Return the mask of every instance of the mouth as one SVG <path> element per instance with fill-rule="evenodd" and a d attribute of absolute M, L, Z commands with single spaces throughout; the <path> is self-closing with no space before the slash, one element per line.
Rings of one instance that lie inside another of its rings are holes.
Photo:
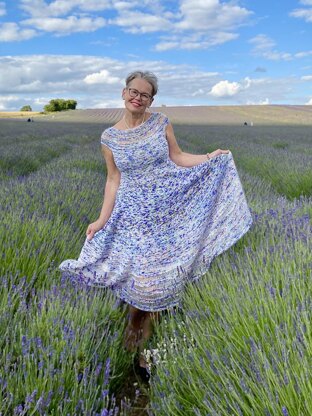
<path fill-rule="evenodd" d="M 142 104 L 140 102 L 136 101 L 130 101 L 131 104 L 136 107 L 140 107 Z"/>

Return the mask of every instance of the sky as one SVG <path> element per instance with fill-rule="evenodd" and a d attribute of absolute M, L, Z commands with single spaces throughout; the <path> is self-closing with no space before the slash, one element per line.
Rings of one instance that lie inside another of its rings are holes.
<path fill-rule="evenodd" d="M 52 98 L 75 99 L 78 103 L 77 108 L 106 108 L 123 107 L 121 93 L 126 76 L 133 70 L 146 70 L 154 72 L 159 80 L 159 92 L 155 98 L 154 106 L 234 105 L 275 104 L 300 105 L 312 105 L 312 0 L 236 0 L 230 1 L 210 0 L 36 0 L 0 1 L 0 111 L 17 111 L 24 105 L 31 105 L 33 110 L 40 111 Z"/>

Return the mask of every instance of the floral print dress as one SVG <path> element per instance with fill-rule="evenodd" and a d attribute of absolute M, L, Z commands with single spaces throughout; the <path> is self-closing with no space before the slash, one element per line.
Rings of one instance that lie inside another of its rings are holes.
<path fill-rule="evenodd" d="M 112 213 L 104 227 L 95 234 L 91 241 L 86 239 L 78 260 L 65 260 L 59 267 L 63 273 L 88 285 L 106 287 L 110 287 L 119 298 L 139 309 L 147 311 L 158 311 L 179 306 L 186 282 L 197 280 L 207 271 L 213 258 L 226 250 L 247 232 L 252 222 L 251 216 L 231 153 L 218 156 L 192 167 L 177 166 L 169 157 L 169 150 L 165 132 L 169 120 L 164 114 L 155 112 L 140 126 L 126 130 L 120 130 L 110 127 L 104 131 L 101 137 L 101 143 L 111 149 L 116 164 L 121 174 L 121 179 Z"/>

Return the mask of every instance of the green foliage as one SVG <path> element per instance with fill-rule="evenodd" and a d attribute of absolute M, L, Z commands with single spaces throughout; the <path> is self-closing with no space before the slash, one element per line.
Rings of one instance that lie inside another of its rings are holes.
<path fill-rule="evenodd" d="M 52 99 L 48 104 L 44 106 L 44 111 L 49 112 L 55 112 L 67 110 L 72 109 L 72 110 L 76 109 L 77 103 L 77 101 L 72 99 L 67 100 L 61 99 Z"/>
<path fill-rule="evenodd" d="M 251 230 L 232 248 L 214 260 L 210 269 L 197 285 L 189 285 L 183 299 L 183 309 L 163 315 L 156 334 L 147 346 L 153 358 L 150 390 L 150 413 L 158 416 L 245 415 L 290 415 L 311 416 L 312 410 L 310 365 L 312 348 L 311 223 L 311 195 L 308 176 L 302 181 L 311 164 L 311 128 L 239 128 L 180 126 L 175 130 L 182 149 L 194 153 L 203 153 L 219 147 L 232 149 L 248 202 L 253 212 L 254 224 Z M 125 323 L 125 310 L 107 290 L 78 287 L 61 278 L 57 266 L 66 258 L 77 258 L 85 238 L 86 226 L 97 218 L 102 204 L 105 168 L 100 151 L 99 138 L 104 126 L 100 124 L 39 122 L 27 124 L 4 120 L 0 133 L 0 191 L 1 195 L 0 228 L 1 242 L 0 283 L 0 413 L 4 415 L 60 414 L 95 415 L 114 407 L 113 397 L 128 377 L 133 356 L 124 352 L 122 340 Z"/>
<path fill-rule="evenodd" d="M 31 106 L 29 105 L 25 105 L 19 110 L 22 112 L 31 112 L 32 110 Z"/>

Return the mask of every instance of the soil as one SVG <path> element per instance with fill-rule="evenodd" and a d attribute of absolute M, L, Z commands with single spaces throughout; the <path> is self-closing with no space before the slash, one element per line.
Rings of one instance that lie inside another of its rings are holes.
<path fill-rule="evenodd" d="M 148 383 L 143 382 L 140 378 L 135 372 L 134 365 L 130 371 L 127 378 L 125 380 L 123 385 L 119 391 L 116 395 L 116 405 L 123 409 L 121 412 L 122 415 L 133 416 L 153 416 L 149 408 L 149 387 Z"/>

